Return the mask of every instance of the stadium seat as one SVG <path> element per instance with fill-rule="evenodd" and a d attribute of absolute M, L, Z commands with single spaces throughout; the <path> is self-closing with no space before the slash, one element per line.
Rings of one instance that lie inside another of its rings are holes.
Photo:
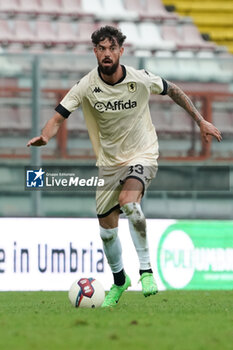
<path fill-rule="evenodd" d="M 164 20 L 168 20 L 172 19 L 174 20 L 178 19 L 178 15 L 172 14 L 166 11 L 160 0 L 156 0 L 151 3 L 147 1 L 133 0 L 125 0 L 125 6 L 128 10 L 137 12 L 141 20 L 160 20 L 158 21 Z"/>
<path fill-rule="evenodd" d="M 160 32 L 158 26 L 152 22 L 142 22 L 138 24 L 139 36 L 137 46 L 141 48 L 155 50 L 174 50 L 175 48 L 175 43 L 171 41 L 166 41 L 161 38 Z"/>
<path fill-rule="evenodd" d="M 57 42 L 57 36 L 53 28 L 53 26 L 51 22 L 47 21 L 36 21 L 35 24 L 35 42 L 38 43 L 42 44 L 48 47 L 50 47 L 56 44 Z"/>
<path fill-rule="evenodd" d="M 38 15 L 40 13 L 40 9 L 39 0 L 19 0 L 19 9 L 21 13 L 23 13 L 34 16 Z"/>
<path fill-rule="evenodd" d="M 82 8 L 84 12 L 94 14 L 97 19 L 103 20 L 107 20 L 111 21 L 114 20 L 118 21 L 125 20 L 133 20 L 138 19 L 138 15 L 136 12 L 132 11 L 127 11 L 127 10 L 123 5 L 122 0 L 116 0 L 112 1 L 106 0 L 91 0 L 93 1 L 85 0 L 81 0 Z"/>
<path fill-rule="evenodd" d="M 51 16 L 56 17 L 62 14 L 62 11 L 61 4 L 60 0 L 40 0 L 40 4 L 41 6 L 40 11 L 44 14 L 53 15 Z"/>
<path fill-rule="evenodd" d="M 126 42 L 136 48 L 139 41 L 139 33 L 138 28 L 136 24 L 132 22 L 121 22 L 119 23 L 118 23 L 120 30 L 121 28 L 122 33 L 126 35 Z"/>
<path fill-rule="evenodd" d="M 176 14 L 168 12 L 164 7 L 164 6 L 161 1 L 162 0 L 144 0 L 146 1 L 146 5 L 145 8 L 147 16 L 154 16 L 154 18 L 159 18 L 162 20 L 176 20 L 176 22 L 179 18 L 180 17 Z"/>
<path fill-rule="evenodd" d="M 88 16 L 94 17 L 94 14 L 92 13 L 84 12 L 81 5 L 81 0 L 62 0 L 62 5 L 63 13 L 72 17 L 82 18 L 83 17 L 90 17 Z"/>
<path fill-rule="evenodd" d="M 212 29 L 219 28 L 223 30 L 224 30 L 224 27 L 231 27 L 232 25 L 232 16 L 231 12 L 227 13 L 220 13 L 217 17 L 218 21 L 216 23 L 216 13 L 208 13 L 208 15 L 205 13 L 198 13 L 192 14 L 192 15 L 194 22 L 202 32 L 208 32 L 208 26 Z M 203 30 L 200 29 L 203 27 Z"/>
<path fill-rule="evenodd" d="M 102 21 L 104 20 L 96 22 L 96 29 L 101 28 L 99 27 L 103 27 L 107 25 L 116 27 L 117 29 L 118 27 L 118 23 L 117 23 L 113 21 Z"/>
<path fill-rule="evenodd" d="M 73 23 L 69 22 L 57 22 L 57 32 L 58 36 L 57 39 L 57 43 L 61 44 L 65 44 L 69 46 L 74 46 L 78 41 L 77 34 L 73 28 Z"/>
<path fill-rule="evenodd" d="M 161 33 L 162 37 L 166 40 L 172 40 L 176 45 L 178 49 L 182 49 L 199 50 L 204 49 L 211 50 L 215 50 L 216 46 L 214 43 L 205 41 L 201 36 L 197 28 L 193 25 L 186 24 L 181 26 L 164 24 L 161 28 Z"/>
<path fill-rule="evenodd" d="M 153 51 L 158 50 L 175 50 L 175 44 L 170 41 L 165 41 L 161 38 L 160 34 L 159 29 L 155 23 L 149 22 L 142 22 L 138 24 L 131 22 L 120 22 L 119 25 L 122 31 L 127 37 L 126 42 L 133 46 L 133 50 L 149 50 Z M 150 35 L 147 34 L 150 33 Z"/>
<path fill-rule="evenodd" d="M 19 0 L 19 13 L 31 15 L 47 15 L 55 18 L 60 17 L 68 16 L 76 18 L 81 18 L 85 16 L 92 17 L 95 15 L 86 13 L 82 11 L 81 4 L 81 0 L 48 0 L 50 1 L 44 0 Z"/>
<path fill-rule="evenodd" d="M 178 26 L 177 25 L 173 25 L 165 24 L 161 26 L 161 35 L 164 40 L 166 40 L 174 42 L 176 45 L 177 46 L 181 46 L 183 44 L 178 30 Z"/>
<path fill-rule="evenodd" d="M 14 34 L 13 34 L 11 29 L 7 20 L 0 20 L 0 43 L 4 46 L 10 44 L 14 39 Z"/>
<path fill-rule="evenodd" d="M 215 43 L 205 41 L 201 36 L 201 35 L 196 26 L 187 24 L 187 25 L 182 26 L 181 31 L 181 38 L 185 45 L 185 48 L 187 48 L 188 44 L 190 44 L 190 48 L 204 49 L 208 49 L 213 50 L 216 48 L 216 44 L 213 44 Z M 180 46 L 182 49 L 182 44 Z"/>
<path fill-rule="evenodd" d="M 208 14 L 210 12 L 215 12 L 217 15 L 220 10 L 227 13 L 229 11 L 233 9 L 232 2 L 230 1 L 223 1 L 219 0 L 215 1 L 211 0 L 203 1 L 200 0 L 196 1 L 191 1 L 178 0 L 174 1 L 170 1 L 169 2 L 174 4 L 176 10 L 183 13 L 185 15 L 189 15 L 193 12 L 204 13 Z M 164 1 L 167 3 L 169 1 Z"/>
<path fill-rule="evenodd" d="M 32 29 L 30 25 L 30 22 L 26 20 L 15 20 L 14 25 L 14 29 L 15 41 L 20 43 L 24 45 L 24 46 L 28 46 L 32 45 L 35 41 L 35 34 Z"/>
<path fill-rule="evenodd" d="M 19 11 L 19 5 L 18 0 L 0 0 L 0 13 L 3 13 L 9 15 L 14 15 L 18 13 Z"/>
<path fill-rule="evenodd" d="M 139 0 L 126 0 L 124 1 L 125 5 L 125 8 L 129 11 L 137 12 L 140 18 L 141 18 L 141 16 L 144 12 L 144 3 L 143 3 Z"/>
<path fill-rule="evenodd" d="M 81 21 L 78 23 L 77 32 L 77 39 L 79 44 L 84 44 L 91 45 L 91 35 L 96 29 L 96 24 L 92 22 L 87 22 Z"/>
<path fill-rule="evenodd" d="M 130 21 L 138 19 L 138 14 L 136 11 L 128 10 L 123 5 L 122 0 L 116 0 L 112 1 L 106 0 L 102 0 L 103 6 L 103 11 L 101 15 L 102 20 L 103 19 L 124 21 L 122 20 Z"/>
<path fill-rule="evenodd" d="M 100 15 L 103 14 L 103 8 L 102 4 L 100 0 L 81 0 L 81 7 L 84 13 L 89 14 L 91 14 L 90 13 L 94 15 L 98 18 L 102 16 Z"/>
<path fill-rule="evenodd" d="M 233 41 L 233 28 L 228 28 L 228 30 L 220 28 L 214 28 L 216 29 L 211 29 L 208 31 L 210 35 L 211 38 L 216 41 L 222 41 L 226 40 Z M 232 19 L 233 21 L 233 17 L 232 15 Z"/>
<path fill-rule="evenodd" d="M 167 5 L 172 5 L 179 14 L 183 16 L 189 16 L 194 22 L 198 27 L 201 33 L 208 35 L 210 39 L 215 41 L 220 46 L 217 50 L 223 50 L 222 46 L 226 46 L 230 52 L 233 52 L 233 38 L 229 39 L 225 42 L 220 38 L 212 36 L 212 33 L 217 30 L 221 30 L 226 35 L 232 27 L 233 19 L 233 5 L 232 0 L 227 0 L 223 1 L 219 0 L 203 0 L 205 1 L 197 0 L 190 1 L 178 0 L 163 0 L 163 3 Z"/>

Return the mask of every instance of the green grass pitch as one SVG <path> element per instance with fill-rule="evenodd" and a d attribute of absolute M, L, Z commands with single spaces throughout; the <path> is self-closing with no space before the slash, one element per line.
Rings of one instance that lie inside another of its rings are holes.
<path fill-rule="evenodd" d="M 64 292 L 0 292 L 0 349 L 5 350 L 74 350 L 88 350 L 92 349 L 101 350 L 113 350 L 117 349 L 138 350 L 150 349 L 165 350 L 223 350 L 232 349 L 233 339 L 233 291 L 166 291 L 145 299 L 140 292 L 125 292 L 116 308 L 105 309 L 76 309 L 72 307 L 68 299 L 68 294 Z"/>

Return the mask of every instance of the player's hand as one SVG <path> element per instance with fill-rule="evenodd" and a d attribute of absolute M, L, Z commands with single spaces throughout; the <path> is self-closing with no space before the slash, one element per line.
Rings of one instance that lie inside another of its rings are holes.
<path fill-rule="evenodd" d="M 27 147 L 34 146 L 43 146 L 47 144 L 48 143 L 48 139 L 45 136 L 41 135 L 36 137 L 35 137 L 30 140 L 27 144 Z"/>
<path fill-rule="evenodd" d="M 209 143 L 209 135 L 213 136 L 220 142 L 222 139 L 221 133 L 214 125 L 209 122 L 205 120 L 202 120 L 200 123 L 200 129 L 201 135 L 205 142 Z"/>

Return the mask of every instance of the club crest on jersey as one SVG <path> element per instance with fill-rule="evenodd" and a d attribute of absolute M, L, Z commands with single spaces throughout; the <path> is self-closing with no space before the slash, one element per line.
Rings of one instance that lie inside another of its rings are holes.
<path fill-rule="evenodd" d="M 131 82 L 127 83 L 127 84 L 129 92 L 133 93 L 134 92 L 137 90 L 137 86 L 136 82 Z"/>

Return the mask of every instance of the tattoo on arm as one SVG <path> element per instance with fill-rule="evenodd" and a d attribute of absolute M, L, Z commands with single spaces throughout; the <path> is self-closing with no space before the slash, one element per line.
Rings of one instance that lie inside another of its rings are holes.
<path fill-rule="evenodd" d="M 190 99 L 179 87 L 174 84 L 170 82 L 166 82 L 168 83 L 168 87 L 167 92 L 168 96 L 176 103 L 187 111 L 190 116 L 194 119 L 199 126 L 200 126 L 201 121 L 205 119 L 201 116 L 201 115 L 197 110 Z"/>

